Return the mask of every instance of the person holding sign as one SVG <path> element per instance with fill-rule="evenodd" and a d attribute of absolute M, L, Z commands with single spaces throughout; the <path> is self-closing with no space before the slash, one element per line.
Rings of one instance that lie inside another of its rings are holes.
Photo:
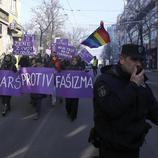
<path fill-rule="evenodd" d="M 32 104 L 35 108 L 36 113 L 35 114 L 34 120 L 38 120 L 40 116 L 42 103 L 42 99 L 46 96 L 43 94 L 35 93 L 31 93 L 31 102 Z M 40 55 L 36 56 L 32 61 L 32 67 L 43 67 L 44 65 L 40 56 Z"/>
<path fill-rule="evenodd" d="M 17 63 L 14 62 L 13 64 L 12 58 L 13 57 L 9 54 L 5 56 L 2 62 L 1 69 L 2 70 L 10 70 L 16 72 L 17 70 L 17 69 L 15 65 Z M 2 99 L 2 115 L 5 116 L 8 110 L 9 112 L 11 109 L 11 102 L 10 104 L 11 100 L 11 96 L 5 96 L 7 95 L 4 96 L 3 94 Z"/>
<path fill-rule="evenodd" d="M 98 64 L 98 60 L 96 56 L 93 57 L 93 63 L 92 65 L 94 76 L 98 75 L 97 74 Z"/>
<path fill-rule="evenodd" d="M 66 110 L 67 114 L 71 121 L 74 121 L 77 117 L 78 108 L 79 98 L 66 98 Z M 77 57 L 75 57 L 72 59 L 72 63 L 65 69 L 72 70 L 82 70 L 82 68 L 79 61 Z"/>

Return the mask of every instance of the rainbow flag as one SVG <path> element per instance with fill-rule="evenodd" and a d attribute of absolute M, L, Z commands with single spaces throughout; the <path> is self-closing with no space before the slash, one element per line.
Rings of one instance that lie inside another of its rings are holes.
<path fill-rule="evenodd" d="M 109 34 L 105 29 L 103 23 L 101 23 L 100 27 L 97 28 L 88 38 L 84 40 L 81 44 L 85 45 L 91 48 L 96 48 L 103 45 L 108 44 L 106 43 L 110 42 L 110 38 Z"/>

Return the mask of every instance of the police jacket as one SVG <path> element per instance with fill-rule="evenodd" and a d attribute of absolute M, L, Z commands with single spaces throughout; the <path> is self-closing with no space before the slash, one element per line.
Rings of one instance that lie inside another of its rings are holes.
<path fill-rule="evenodd" d="M 108 148 L 119 150 L 134 150 L 139 148 L 143 143 L 145 136 L 151 127 L 151 125 L 145 121 L 148 119 L 154 123 L 158 125 L 158 103 L 154 97 L 150 88 L 146 83 L 143 85 L 138 87 L 135 83 L 130 81 L 130 76 L 123 72 L 120 65 L 113 66 L 108 68 L 110 69 L 105 69 L 101 75 L 96 79 L 94 86 L 94 96 L 93 100 L 94 104 L 94 121 L 96 130 L 100 138 L 102 143 Z"/>

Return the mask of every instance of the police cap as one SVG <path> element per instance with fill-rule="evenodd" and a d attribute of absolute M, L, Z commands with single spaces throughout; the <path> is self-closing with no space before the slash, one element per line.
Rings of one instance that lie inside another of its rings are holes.
<path fill-rule="evenodd" d="M 145 58 L 145 48 L 142 46 L 134 44 L 124 44 L 122 47 L 121 54 L 127 56 L 140 60 L 144 60 Z"/>

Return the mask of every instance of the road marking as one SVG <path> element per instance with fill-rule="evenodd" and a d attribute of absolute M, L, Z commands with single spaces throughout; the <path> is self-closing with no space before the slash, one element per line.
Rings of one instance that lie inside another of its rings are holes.
<path fill-rule="evenodd" d="M 25 152 L 21 158 L 25 158 L 26 155 L 29 150 L 36 139 L 39 135 L 40 133 L 43 129 L 43 128 L 48 121 L 47 121 L 49 117 L 49 116 L 54 110 L 55 109 L 51 109 L 43 119 L 40 125 L 39 124 L 39 128 L 36 129 L 36 132 L 35 132 L 30 140 L 30 141 L 27 146 L 28 146 L 28 148 L 26 152 Z"/>
<path fill-rule="evenodd" d="M 30 115 L 29 115 L 22 118 L 22 120 L 24 120 L 32 118 L 37 114 L 35 113 Z"/>
<path fill-rule="evenodd" d="M 28 146 L 27 146 L 23 148 L 18 150 L 15 152 L 7 156 L 6 158 L 14 158 L 24 153 L 28 150 Z"/>
<path fill-rule="evenodd" d="M 68 138 L 73 136 L 77 134 L 87 128 L 87 125 L 83 125 L 79 127 L 73 131 L 69 133 L 66 137 Z"/>

